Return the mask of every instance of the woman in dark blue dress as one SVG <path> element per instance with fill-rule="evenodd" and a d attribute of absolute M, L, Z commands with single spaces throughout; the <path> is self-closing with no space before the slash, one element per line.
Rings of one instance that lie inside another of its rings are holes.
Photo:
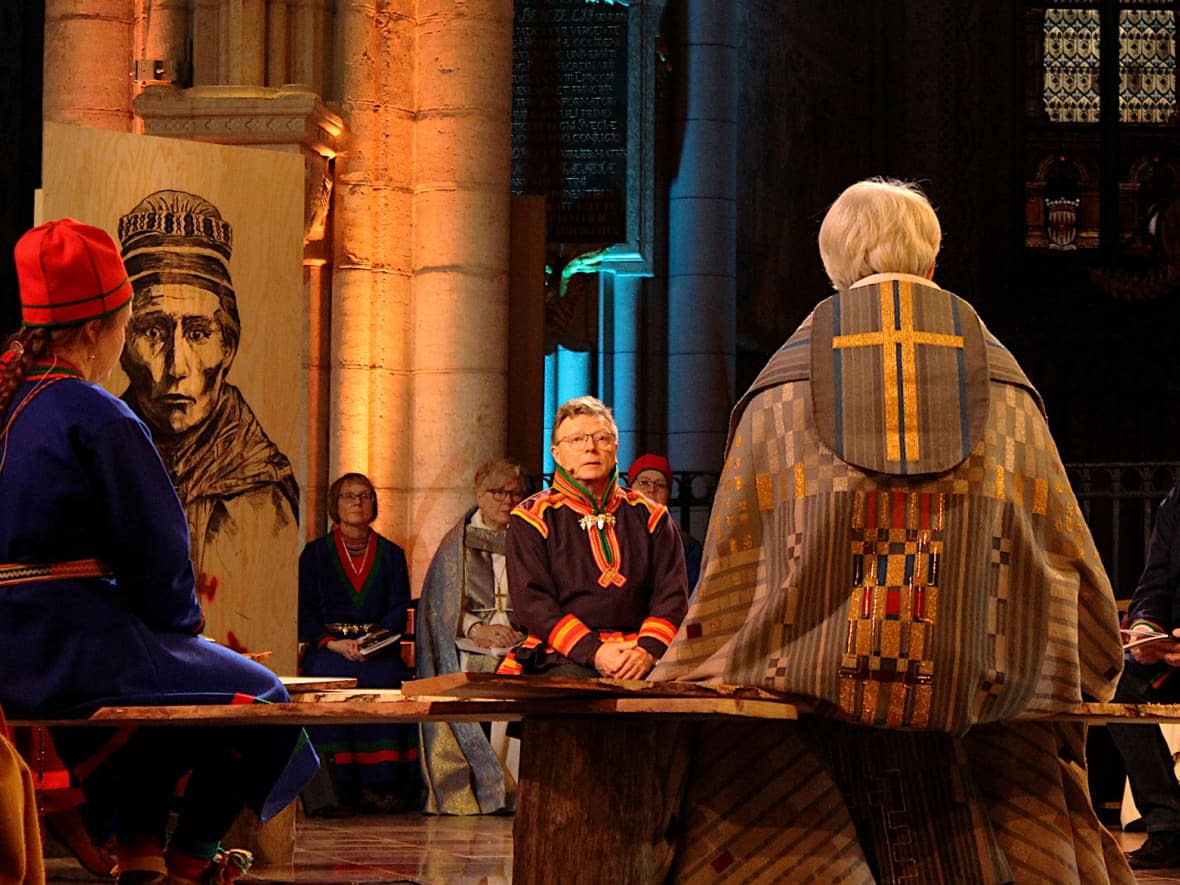
<path fill-rule="evenodd" d="M 20 239 L 15 251 L 24 323 L 0 358 L 0 672 L 0 706 L 14 715 L 48 717 L 85 713 L 106 705 L 190 704 L 289 700 L 279 680 L 264 667 L 198 636 L 204 621 L 195 593 L 187 521 L 145 425 L 123 403 L 99 386 L 120 357 L 132 294 L 117 248 L 104 231 L 66 219 L 38 226 Z M 119 885 L 146 885 L 206 880 L 218 873 L 219 841 L 245 805 L 266 821 L 293 800 L 315 771 L 319 762 L 300 728 L 269 727 L 254 729 L 58 729 L 53 734 L 58 752 L 82 783 L 92 836 L 100 840 L 115 832 Z M 179 782 L 188 774 L 176 827 L 168 830 L 170 809 Z"/>
<path fill-rule="evenodd" d="M 333 527 L 328 534 L 306 545 L 299 562 L 299 634 L 307 648 L 300 668 L 303 675 L 356 677 L 361 688 L 397 688 L 414 674 L 400 658 L 400 644 L 396 642 L 370 655 L 361 654 L 361 637 L 381 628 L 397 635 L 405 631 L 410 594 L 406 557 L 401 547 L 371 530 L 378 511 L 375 488 L 364 474 L 348 473 L 336 480 L 329 489 L 328 508 Z M 417 725 L 359 725 L 355 726 L 317 726 L 311 730 L 314 745 L 334 766 L 339 800 L 368 811 L 416 810 L 421 805 L 421 785 Z"/>

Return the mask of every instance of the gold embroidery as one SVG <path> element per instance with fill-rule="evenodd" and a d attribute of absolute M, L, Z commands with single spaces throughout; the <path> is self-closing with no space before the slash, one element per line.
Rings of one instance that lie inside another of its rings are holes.
<path fill-rule="evenodd" d="M 864 528 L 865 492 L 858 490 L 854 494 L 852 524 L 854 529 L 860 530 Z"/>
<path fill-rule="evenodd" d="M 929 724 L 932 693 L 931 685 L 919 685 L 913 693 L 914 701 L 910 724 L 912 727 L 923 728 Z"/>
<path fill-rule="evenodd" d="M 923 345 L 964 349 L 963 336 L 921 331 L 914 327 L 912 284 L 901 280 L 898 292 L 899 316 L 895 315 L 893 298 L 884 293 L 880 296 L 881 318 L 881 331 L 834 336 L 831 343 L 834 348 L 881 346 L 884 376 L 886 457 L 892 461 L 901 461 L 901 444 L 904 437 L 907 462 L 920 460 L 919 441 L 915 417 L 917 413 L 917 383 L 916 346 Z M 897 384 L 899 349 L 901 358 L 901 394 L 906 406 L 899 419 L 899 401 Z"/>
<path fill-rule="evenodd" d="M 766 474 L 759 473 L 756 477 L 756 486 L 759 510 L 762 511 L 771 511 L 774 507 L 773 478 Z"/>
<path fill-rule="evenodd" d="M 890 685 L 888 705 L 885 726 L 890 727 L 898 727 L 903 724 L 905 707 L 908 692 L 903 684 L 896 682 Z"/>
<path fill-rule="evenodd" d="M 1048 504 L 1048 484 L 1046 479 L 1038 478 L 1034 480 L 1034 489 L 1032 507 L 1032 513 L 1043 516 L 1047 514 Z"/>
<path fill-rule="evenodd" d="M 901 621 L 884 621 L 880 626 L 881 631 L 880 640 L 880 653 L 882 657 L 897 658 L 901 656 Z"/>
<path fill-rule="evenodd" d="M 856 621 L 855 652 L 857 656 L 867 656 L 872 653 L 873 627 L 873 621 L 866 619 Z"/>
<path fill-rule="evenodd" d="M 1001 501 L 1005 499 L 1005 474 L 1003 466 L 997 466 L 995 469 L 995 488 L 994 495 L 996 499 Z"/>
<path fill-rule="evenodd" d="M 851 680 L 846 679 L 841 681 L 840 690 L 840 707 L 851 714 L 856 715 L 856 697 L 859 684 Z"/>
<path fill-rule="evenodd" d="M 805 477 L 805 467 L 803 463 L 796 463 L 794 466 L 794 493 L 796 499 L 805 497 L 806 486 Z"/>
<path fill-rule="evenodd" d="M 871 725 L 876 720 L 880 683 L 871 681 L 863 683 L 860 720 Z"/>
<path fill-rule="evenodd" d="M 853 586 L 849 601 L 847 641 L 839 672 L 842 702 L 860 701 L 856 708 L 846 707 L 850 714 L 867 723 L 909 727 L 916 718 L 928 722 L 934 661 L 928 659 L 930 630 L 935 621 L 946 508 L 946 495 L 927 493 L 882 493 L 857 496 L 858 510 L 851 516 L 855 531 L 849 548 L 853 558 Z"/>
<path fill-rule="evenodd" d="M 908 637 L 908 657 L 912 660 L 916 659 L 920 660 L 925 656 L 926 646 L 926 626 L 918 620 L 909 624 Z"/>

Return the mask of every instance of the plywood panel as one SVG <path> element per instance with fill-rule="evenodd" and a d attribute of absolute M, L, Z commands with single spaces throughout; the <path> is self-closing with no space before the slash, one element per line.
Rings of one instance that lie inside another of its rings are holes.
<path fill-rule="evenodd" d="M 42 220 L 68 216 L 105 228 L 119 242 L 120 223 L 149 197 L 171 221 L 199 215 L 209 236 L 164 236 L 138 259 L 145 272 L 136 282 L 136 309 L 124 361 L 136 383 L 117 368 L 108 385 L 113 392 L 137 403 L 180 490 L 192 532 L 199 595 L 207 616 L 207 636 L 249 652 L 272 651 L 265 663 L 280 674 L 295 672 L 299 487 L 306 483 L 306 314 L 302 283 L 303 163 L 298 153 L 223 146 L 46 123 L 44 134 Z M 241 326 L 236 351 L 227 332 L 227 296 L 199 279 L 227 273 Z M 136 223 L 153 231 L 166 224 L 142 210 Z M 129 237 L 127 247 L 144 246 L 148 239 Z M 188 249 L 188 265 L 171 261 Z M 217 247 L 227 247 L 228 257 L 217 258 Z M 210 333 L 225 345 L 209 345 Z"/>

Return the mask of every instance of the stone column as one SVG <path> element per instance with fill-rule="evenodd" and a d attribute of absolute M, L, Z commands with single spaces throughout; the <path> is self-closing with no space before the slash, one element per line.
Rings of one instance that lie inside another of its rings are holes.
<path fill-rule="evenodd" d="M 45 0 L 43 120 L 120 131 L 132 131 L 133 59 L 134 0 Z"/>
<path fill-rule="evenodd" d="M 337 83 L 329 68 L 332 40 L 331 28 L 333 0 L 289 0 L 289 68 L 286 75 L 286 82 L 308 84 L 316 93 L 332 101 L 337 97 Z"/>
<path fill-rule="evenodd" d="M 223 83 L 230 85 L 264 85 L 266 72 L 266 6 L 264 0 L 224 0 L 221 19 L 222 38 L 219 42 L 220 47 L 221 69 L 224 73 Z"/>
<path fill-rule="evenodd" d="M 509 257 L 511 69 L 513 6 L 511 0 L 473 0 L 459 5 L 450 0 L 419 0 L 415 58 L 416 106 L 414 137 L 412 388 L 414 416 L 396 429 L 413 437 L 408 510 L 413 532 L 408 548 L 414 587 L 419 586 L 440 538 L 473 502 L 471 479 L 478 464 L 507 450 L 506 390 Z"/>
<path fill-rule="evenodd" d="M 721 468 L 729 412 L 734 396 L 736 345 L 735 308 L 736 276 L 736 136 L 737 90 L 733 10 L 728 0 L 687 0 L 685 42 L 677 51 L 686 94 L 673 129 L 685 133 L 678 174 L 671 184 L 669 206 L 668 456 L 677 470 L 717 470 Z"/>
<path fill-rule="evenodd" d="M 633 459 L 640 454 L 644 445 L 642 430 L 643 411 L 641 405 L 649 395 L 641 376 L 642 360 L 640 328 L 640 306 L 643 290 L 643 278 L 631 275 L 605 273 L 600 276 L 611 280 L 609 298 L 603 298 L 604 331 L 610 335 L 610 382 L 609 399 L 619 431 L 619 470 L 625 471 Z"/>
<path fill-rule="evenodd" d="M 342 47 L 340 109 L 348 135 L 345 150 L 337 156 L 333 230 L 329 452 L 329 481 L 347 470 L 367 473 L 381 498 L 376 530 L 405 545 L 410 528 L 406 491 L 411 475 L 413 413 L 408 376 L 413 225 L 413 86 L 414 0 L 399 0 L 378 10 L 368 0 L 343 0 L 336 8 L 337 45 Z"/>
<path fill-rule="evenodd" d="M 220 70 L 220 52 L 221 36 L 219 22 L 219 10 L 220 0 L 192 0 L 193 4 L 191 41 L 192 45 L 192 75 L 191 84 L 197 86 L 222 84 L 226 82 L 224 71 Z"/>
<path fill-rule="evenodd" d="M 189 50 L 189 20 L 191 9 L 191 0 L 149 0 L 138 0 L 135 47 L 142 47 L 135 59 L 134 77 L 140 83 L 166 83 L 184 86 L 191 82 Z"/>
<path fill-rule="evenodd" d="M 280 86 L 288 83 L 301 82 L 288 76 L 291 67 L 289 35 L 291 30 L 291 24 L 287 0 L 266 0 L 266 61 L 265 84 L 269 86 Z M 316 89 L 319 94 L 323 95 L 322 90 Z M 309 81 L 301 81 L 311 86 Z"/>

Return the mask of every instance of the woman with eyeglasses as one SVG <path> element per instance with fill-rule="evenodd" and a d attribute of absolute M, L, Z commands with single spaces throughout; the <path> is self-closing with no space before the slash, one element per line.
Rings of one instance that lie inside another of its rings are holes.
<path fill-rule="evenodd" d="M 307 544 L 299 560 L 299 640 L 307 645 L 301 664 L 301 675 L 356 677 L 358 688 L 396 688 L 413 675 L 400 658 L 400 644 L 396 639 L 374 650 L 369 645 L 384 634 L 403 634 L 411 597 L 404 549 L 370 528 L 379 511 L 375 487 L 363 473 L 346 473 L 330 485 L 327 507 L 333 526 L 328 534 Z M 418 731 L 415 725 L 318 726 L 309 730 L 314 744 L 335 776 L 336 804 L 308 811 L 335 814 L 344 806 L 376 813 L 418 809 L 421 799 L 421 781 L 418 771 Z"/>
<path fill-rule="evenodd" d="M 497 458 L 484 463 L 475 472 L 473 483 L 476 503 L 441 540 L 426 576 L 418 606 L 417 669 L 420 678 L 455 672 L 494 672 L 506 652 L 525 637 L 514 626 L 505 565 L 505 534 L 511 510 L 525 497 L 525 469 L 513 458 Z M 502 724 L 494 724 L 485 732 L 478 723 L 424 723 L 422 728 L 424 768 L 428 787 L 427 812 L 458 814 L 490 813 L 514 807 L 515 779 L 500 761 L 509 754 Z"/>
<path fill-rule="evenodd" d="M 529 635 L 504 661 L 499 672 L 583 678 L 608 677 L 636 680 L 645 676 L 669 646 L 687 609 L 687 579 L 681 540 L 666 508 L 639 493 L 620 486 L 617 465 L 618 430 L 609 408 L 597 398 L 586 396 L 567 401 L 555 413 L 550 448 L 556 466 L 552 486 L 528 498 L 511 512 L 506 547 L 509 588 L 517 622 Z"/>
<path fill-rule="evenodd" d="M 646 452 L 633 461 L 627 475 L 629 488 L 634 489 L 657 503 L 667 507 L 670 499 L 673 477 L 670 463 L 666 457 Z M 701 542 L 673 520 L 682 543 L 687 574 L 690 601 L 698 580 L 703 550 Z"/>

